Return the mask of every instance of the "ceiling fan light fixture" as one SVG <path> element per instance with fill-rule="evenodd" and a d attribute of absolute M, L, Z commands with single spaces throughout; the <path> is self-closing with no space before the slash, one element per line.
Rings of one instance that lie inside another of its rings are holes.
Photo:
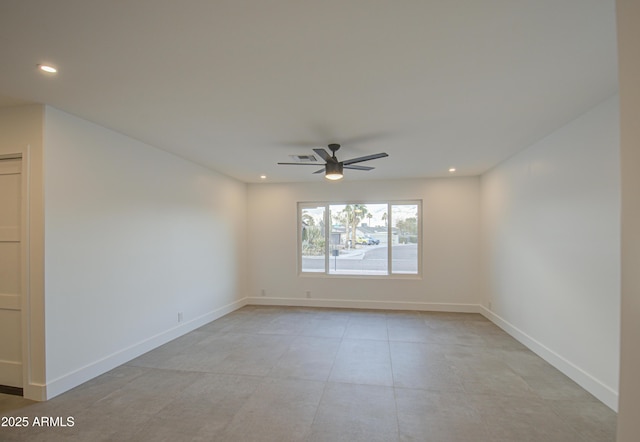
<path fill-rule="evenodd" d="M 338 180 L 343 178 L 343 163 L 336 163 L 328 162 L 326 165 L 325 178 L 333 181 Z"/>

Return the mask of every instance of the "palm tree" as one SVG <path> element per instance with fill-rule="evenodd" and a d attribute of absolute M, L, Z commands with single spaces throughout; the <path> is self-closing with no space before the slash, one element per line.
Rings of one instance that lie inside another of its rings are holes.
<path fill-rule="evenodd" d="M 371 220 L 373 217 L 372 213 L 367 213 L 366 218 L 367 216 L 369 227 L 371 227 Z"/>
<path fill-rule="evenodd" d="M 309 226 L 313 226 L 315 225 L 315 221 L 312 215 L 308 214 L 309 213 L 304 213 L 301 218 L 302 218 L 302 222 Z"/>
<path fill-rule="evenodd" d="M 353 243 L 355 243 L 355 237 L 351 238 L 350 237 L 352 230 L 351 226 L 354 219 L 354 208 L 349 204 L 347 205 L 346 205 L 342 212 L 343 212 L 344 216 L 346 232 L 346 240 L 353 239 Z"/>
<path fill-rule="evenodd" d="M 355 204 L 353 208 L 354 217 L 352 227 L 352 237 L 355 245 L 356 241 L 356 227 L 366 215 L 368 212 L 366 205 L 359 204 Z"/>
<path fill-rule="evenodd" d="M 382 219 L 385 223 L 385 227 L 388 227 L 387 218 L 387 213 L 385 212 L 384 214 L 383 212 Z"/>

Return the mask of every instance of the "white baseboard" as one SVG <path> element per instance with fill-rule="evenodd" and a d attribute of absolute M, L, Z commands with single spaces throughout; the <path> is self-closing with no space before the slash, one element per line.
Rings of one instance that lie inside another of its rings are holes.
<path fill-rule="evenodd" d="M 23 398 L 28 399 L 35 401 L 47 401 L 47 390 L 46 385 L 42 384 L 37 384 L 32 382 L 24 385 L 23 392 Z"/>
<path fill-rule="evenodd" d="M 47 382 L 46 386 L 29 386 L 33 400 L 48 400 L 133 359 L 155 348 L 196 329 L 206 324 L 246 305 L 246 298 L 231 303 L 160 333 L 112 354 L 51 381 Z M 38 395 L 42 399 L 37 399 Z"/>
<path fill-rule="evenodd" d="M 574 364 L 567 360 L 510 323 L 498 315 L 482 306 L 480 306 L 480 313 L 520 342 L 593 395 L 610 408 L 617 412 L 618 402 L 618 392 L 598 380 Z"/>
<path fill-rule="evenodd" d="M 401 301 L 348 300 L 340 299 L 295 298 L 261 297 L 249 297 L 245 298 L 247 305 L 260 305 L 306 307 L 343 308 L 368 309 L 403 310 L 412 311 L 429 311 L 448 312 L 471 313 L 480 313 L 480 305 L 476 304 L 415 302 Z"/>

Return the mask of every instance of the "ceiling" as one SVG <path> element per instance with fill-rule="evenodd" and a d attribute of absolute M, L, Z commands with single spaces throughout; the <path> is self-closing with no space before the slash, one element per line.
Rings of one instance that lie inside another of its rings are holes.
<path fill-rule="evenodd" d="M 3 0 L 0 5 L 0 107 L 34 102 L 48 104 L 246 182 L 260 182 L 260 174 L 269 182 L 323 181 L 322 175 L 313 175 L 314 168 L 275 165 L 290 160 L 289 155 L 311 154 L 311 149 L 335 142 L 343 145 L 337 157 L 343 159 L 385 151 L 391 156 L 365 164 L 377 167 L 371 172 L 348 170 L 344 179 L 393 179 L 447 176 L 449 167 L 457 167 L 457 175 L 478 175 L 533 143 L 617 92 L 615 0 L 163 0 L 110 1 L 88 0 Z M 56 75 L 46 75 L 35 69 L 38 63 L 51 63 L 60 69 Z"/>

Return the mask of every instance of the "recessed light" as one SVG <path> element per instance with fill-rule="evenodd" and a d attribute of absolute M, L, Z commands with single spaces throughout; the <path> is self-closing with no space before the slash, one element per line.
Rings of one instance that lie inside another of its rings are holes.
<path fill-rule="evenodd" d="M 266 175 L 261 175 L 260 178 L 264 180 L 265 179 L 267 178 Z"/>
<path fill-rule="evenodd" d="M 456 169 L 455 168 L 451 168 L 450 167 L 449 172 L 452 173 L 456 172 Z"/>
<path fill-rule="evenodd" d="M 57 69 L 54 67 L 50 65 L 39 64 L 38 67 L 40 70 L 49 73 L 57 73 Z"/>

